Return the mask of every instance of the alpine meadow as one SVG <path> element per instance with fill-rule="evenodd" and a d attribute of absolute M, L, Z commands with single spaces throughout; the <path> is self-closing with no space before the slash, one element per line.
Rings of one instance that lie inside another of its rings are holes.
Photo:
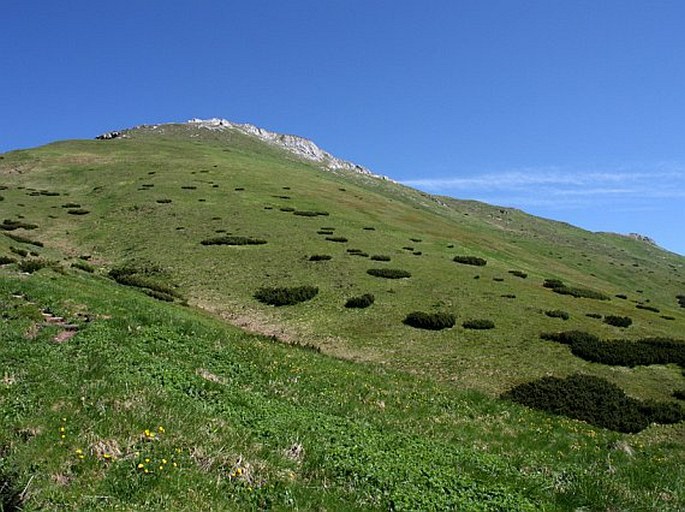
<path fill-rule="evenodd" d="M 217 510 L 452 510 L 497 511 L 684 510 L 685 503 L 685 259 L 640 237 L 590 232 L 515 209 L 427 194 L 330 155 L 308 140 L 220 119 L 143 126 L 105 134 L 96 140 L 68 140 L 0 155 L 0 510 Z"/>

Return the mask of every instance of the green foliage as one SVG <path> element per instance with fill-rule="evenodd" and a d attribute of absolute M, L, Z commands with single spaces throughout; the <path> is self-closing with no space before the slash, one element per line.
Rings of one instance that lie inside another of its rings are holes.
<path fill-rule="evenodd" d="M 477 266 L 484 266 L 488 263 L 485 259 L 474 256 L 458 255 L 453 258 L 453 261 L 462 264 Z"/>
<path fill-rule="evenodd" d="M 254 295 L 255 299 L 263 303 L 275 306 L 293 305 L 313 299 L 318 293 L 318 287 L 308 286 L 299 286 L 295 287 L 264 287 L 259 289 Z"/>
<path fill-rule="evenodd" d="M 619 327 L 625 328 L 629 327 L 633 323 L 631 318 L 626 316 L 608 315 L 604 317 L 604 323 L 614 326 Z"/>
<path fill-rule="evenodd" d="M 78 209 L 71 209 L 67 210 L 67 213 L 71 215 L 75 215 L 79 216 L 86 215 L 90 213 L 90 211 L 85 209 L 80 208 Z"/>
<path fill-rule="evenodd" d="M 309 261 L 327 261 L 332 259 L 332 255 L 314 254 L 316 255 L 312 255 L 309 257 Z"/>
<path fill-rule="evenodd" d="M 26 249 L 13 247 L 14 246 L 10 246 L 9 248 L 11 252 L 18 255 L 22 257 L 26 257 L 29 253 Z"/>
<path fill-rule="evenodd" d="M 310 217 L 315 217 L 319 216 L 319 213 L 314 211 L 296 210 L 292 213 L 297 216 Z"/>
<path fill-rule="evenodd" d="M 684 400 L 685 402 L 685 388 L 681 388 L 683 389 L 678 389 L 673 391 L 672 396 L 677 399 L 680 400 Z"/>
<path fill-rule="evenodd" d="M 71 267 L 76 268 L 89 273 L 94 273 L 95 269 L 95 267 L 84 261 L 76 261 L 71 264 Z"/>
<path fill-rule="evenodd" d="M 8 256 L 0 255 L 0 265 L 4 265 L 9 264 L 16 263 L 17 260 L 14 258 Z"/>
<path fill-rule="evenodd" d="M 159 266 L 149 262 L 131 261 L 113 268 L 108 273 L 109 277 L 118 283 L 122 285 L 141 289 L 145 293 L 153 297 L 167 301 L 169 297 L 174 298 L 181 299 L 182 297 L 175 287 L 167 282 L 168 278 L 167 273 Z"/>
<path fill-rule="evenodd" d="M 43 242 L 33 240 L 27 237 L 19 235 L 12 233 L 6 233 L 3 233 L 5 236 L 17 242 L 33 245 L 37 247 L 42 247 L 44 246 Z"/>
<path fill-rule="evenodd" d="M 19 262 L 18 265 L 19 270 L 30 274 L 44 268 L 51 268 L 56 270 L 59 266 L 57 262 L 49 260 L 43 259 L 24 259 Z"/>
<path fill-rule="evenodd" d="M 628 299 L 627 295 L 623 294 L 616 294 L 615 297 L 621 299 L 626 300 Z"/>
<path fill-rule="evenodd" d="M 636 308 L 639 309 L 657 313 L 661 312 L 660 311 L 659 309 L 653 306 L 642 304 L 636 304 Z"/>
<path fill-rule="evenodd" d="M 347 308 L 366 308 L 370 306 L 374 303 L 375 299 L 374 295 L 369 293 L 359 296 L 351 297 L 346 301 L 345 306 Z"/>
<path fill-rule="evenodd" d="M 517 270 L 509 270 L 508 272 L 513 275 L 520 278 L 525 279 L 528 277 L 528 274 L 524 272 Z"/>
<path fill-rule="evenodd" d="M 8 219 L 4 219 L 0 226 L 0 230 L 7 231 L 12 231 L 20 228 L 22 229 L 31 230 L 36 229 L 39 225 L 27 223 L 17 220 Z"/>
<path fill-rule="evenodd" d="M 676 298 L 680 307 L 685 308 L 685 295 L 677 295 Z"/>
<path fill-rule="evenodd" d="M 599 313 L 586 313 L 585 316 L 589 318 L 600 319 L 604 318 L 603 317 L 603 315 Z"/>
<path fill-rule="evenodd" d="M 62 204 L 61 207 L 64 208 L 80 208 L 81 206 L 81 204 L 73 202 L 67 202 L 69 203 Z"/>
<path fill-rule="evenodd" d="M 391 261 L 391 257 L 386 255 L 372 255 L 370 258 L 371 260 L 376 261 L 381 261 L 386 262 Z"/>
<path fill-rule="evenodd" d="M 570 317 L 569 313 L 565 311 L 561 310 L 547 310 L 549 311 L 545 311 L 545 315 L 552 318 L 560 318 L 564 320 L 568 320 Z"/>
<path fill-rule="evenodd" d="M 201 244 L 206 246 L 213 245 L 229 245 L 233 246 L 252 245 L 262 245 L 268 242 L 265 240 L 242 236 L 223 236 L 206 239 L 201 241 Z"/>
<path fill-rule="evenodd" d="M 492 320 L 488 319 L 471 319 L 463 322 L 462 327 L 466 329 L 481 330 L 486 330 L 495 328 L 495 324 Z"/>
<path fill-rule="evenodd" d="M 376 277 L 391 279 L 398 279 L 407 278 L 411 277 L 411 273 L 407 271 L 400 269 L 378 268 L 367 269 L 367 274 Z"/>
<path fill-rule="evenodd" d="M 557 333 L 543 333 L 540 338 L 558 342 L 569 345 L 573 354 L 587 361 L 616 366 L 644 366 L 656 364 L 678 364 L 685 369 L 685 341 L 668 338 L 646 338 L 634 341 L 624 340 L 600 340 L 597 336 L 581 331 L 570 331 Z"/>
<path fill-rule="evenodd" d="M 609 296 L 600 292 L 586 288 L 578 287 L 570 287 L 564 284 L 563 281 L 556 279 L 546 279 L 543 284 L 543 287 L 549 288 L 556 293 L 564 295 L 569 295 L 578 298 L 587 298 L 599 300 L 610 300 Z"/>
<path fill-rule="evenodd" d="M 575 374 L 565 378 L 558 378 L 549 376 L 517 386 L 504 394 L 504 398 L 526 406 L 551 413 L 585 421 L 593 425 L 625 433 L 635 433 L 644 429 L 652 422 L 674 423 L 685 419 L 684 410 L 676 408 L 675 404 L 671 405 L 644 402 L 628 397 L 620 388 L 606 380 L 595 376 Z"/>
<path fill-rule="evenodd" d="M 333 242 L 341 243 L 345 243 L 348 242 L 348 239 L 344 237 L 332 236 L 327 236 L 325 239 L 325 240 Z"/>
<path fill-rule="evenodd" d="M 403 321 L 404 324 L 416 328 L 428 330 L 441 330 L 453 327 L 455 324 L 455 318 L 453 314 L 445 312 L 440 312 L 428 313 L 419 311 L 415 311 L 407 315 Z"/>
<path fill-rule="evenodd" d="M 157 199 L 156 202 L 160 204 L 167 204 L 172 203 L 172 200 L 167 198 L 163 198 L 161 199 Z"/>
<path fill-rule="evenodd" d="M 291 207 L 282 207 L 278 209 L 283 212 L 295 212 L 295 208 Z"/>

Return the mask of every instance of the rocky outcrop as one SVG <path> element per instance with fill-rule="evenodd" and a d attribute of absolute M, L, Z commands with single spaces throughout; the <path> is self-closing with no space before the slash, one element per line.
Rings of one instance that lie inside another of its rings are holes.
<path fill-rule="evenodd" d="M 211 130 L 236 130 L 286 150 L 300 158 L 318 163 L 329 170 L 347 170 L 390 181 L 387 177 L 375 174 L 365 167 L 336 157 L 319 147 L 312 141 L 302 137 L 274 132 L 249 124 L 234 123 L 225 119 L 214 118 L 205 120 L 199 119 L 192 119 L 188 121 L 189 125 Z"/>
<path fill-rule="evenodd" d="M 100 140 L 108 140 L 123 137 L 125 136 L 124 132 L 120 131 L 111 131 L 102 134 L 95 137 L 95 139 Z"/>
<path fill-rule="evenodd" d="M 630 238 L 653 245 L 657 245 L 655 241 L 649 237 L 647 236 L 636 233 L 629 233 L 627 236 Z"/>

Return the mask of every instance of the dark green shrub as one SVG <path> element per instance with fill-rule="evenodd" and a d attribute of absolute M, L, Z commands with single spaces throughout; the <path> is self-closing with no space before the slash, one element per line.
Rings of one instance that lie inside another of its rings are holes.
<path fill-rule="evenodd" d="M 676 318 L 672 316 L 668 315 L 661 315 L 661 318 L 667 320 L 671 321 L 676 320 Z"/>
<path fill-rule="evenodd" d="M 415 328 L 430 330 L 440 330 L 450 328 L 455 325 L 455 316 L 446 312 L 429 313 L 417 311 L 415 312 L 409 313 L 403 321 L 404 324 Z"/>
<path fill-rule="evenodd" d="M 544 284 L 543 282 L 543 287 L 552 289 L 556 288 L 565 287 L 564 282 L 558 279 L 545 279 Z"/>
<path fill-rule="evenodd" d="M 488 263 L 485 259 L 475 256 L 470 256 L 458 255 L 453 258 L 453 261 L 462 264 L 477 266 L 484 266 Z"/>
<path fill-rule="evenodd" d="M 638 309 L 659 313 L 660 311 L 658 308 L 651 306 L 643 304 L 636 304 L 636 308 Z"/>
<path fill-rule="evenodd" d="M 616 294 L 615 297 L 621 299 L 625 300 L 628 299 L 627 295 L 623 294 Z"/>
<path fill-rule="evenodd" d="M 364 252 L 352 252 L 354 253 L 349 253 L 350 256 L 367 257 L 369 257 L 368 253 Z"/>
<path fill-rule="evenodd" d="M 293 213 L 294 215 L 308 217 L 315 217 L 319 216 L 319 213 L 314 211 L 295 210 Z"/>
<path fill-rule="evenodd" d="M 502 395 L 504 398 L 529 407 L 584 421 L 593 425 L 624 433 L 635 433 L 645 429 L 654 419 L 670 423 L 680 421 L 684 418 L 682 408 L 679 412 L 671 406 L 640 401 L 629 397 L 618 387 L 604 379 L 592 376 L 575 374 L 566 378 L 546 377 L 517 386 Z"/>
<path fill-rule="evenodd" d="M 504 298 L 511 299 L 515 299 L 516 297 L 516 295 L 512 294 L 502 294 L 501 297 Z"/>
<path fill-rule="evenodd" d="M 520 278 L 525 279 L 528 277 L 528 274 L 524 272 L 517 270 L 509 270 L 508 273 Z"/>
<path fill-rule="evenodd" d="M 18 267 L 20 271 L 28 273 L 32 273 L 39 270 L 43 268 L 52 268 L 54 269 L 58 267 L 57 263 L 53 261 L 42 259 L 26 259 L 22 260 L 18 263 Z"/>
<path fill-rule="evenodd" d="M 685 388 L 682 389 L 674 390 L 672 394 L 673 397 L 679 400 L 684 400 L 685 402 Z"/>
<path fill-rule="evenodd" d="M 91 265 L 89 264 L 84 261 L 76 261 L 78 262 L 73 262 L 71 265 L 72 268 L 76 268 L 89 273 L 93 273 L 96 269 Z"/>
<path fill-rule="evenodd" d="M 5 236 L 17 242 L 32 245 L 39 247 L 43 247 L 44 245 L 42 242 L 33 240 L 27 237 L 26 237 L 12 233 L 4 233 Z"/>
<path fill-rule="evenodd" d="M 334 233 L 333 231 L 325 230 L 321 230 L 317 231 L 317 234 L 324 235 L 333 235 Z"/>
<path fill-rule="evenodd" d="M 503 278 L 499 277 L 493 277 L 493 281 L 498 282 L 503 282 L 504 280 Z"/>
<path fill-rule="evenodd" d="M 58 196 L 62 195 L 58 192 L 43 190 L 42 190 L 38 193 L 42 196 L 48 196 L 50 197 Z"/>
<path fill-rule="evenodd" d="M 407 278 L 411 277 L 411 273 L 407 271 L 399 269 L 378 268 L 368 269 L 366 273 L 372 276 L 385 278 L 390 279 L 396 279 Z"/>
<path fill-rule="evenodd" d="M 322 227 L 319 229 L 326 231 L 333 231 L 337 228 L 333 227 Z"/>
<path fill-rule="evenodd" d="M 171 297 L 181 299 L 182 297 L 173 285 L 167 283 L 168 277 L 167 272 L 159 266 L 149 262 L 132 261 L 113 268 L 108 273 L 109 277 L 118 283 L 123 285 L 141 289 L 145 293 L 159 299 L 162 295 Z"/>
<path fill-rule="evenodd" d="M 547 310 L 549 311 L 545 311 L 545 315 L 552 318 L 560 318 L 564 320 L 568 320 L 570 317 L 569 313 L 565 311 L 561 310 Z"/>
<path fill-rule="evenodd" d="M 372 255 L 370 258 L 371 260 L 376 261 L 382 261 L 384 262 L 391 261 L 391 257 L 386 255 Z"/>
<path fill-rule="evenodd" d="M 676 298 L 679 304 L 679 306 L 685 308 L 685 295 L 677 295 Z"/>
<path fill-rule="evenodd" d="M 348 242 L 348 239 L 344 237 L 330 236 L 329 236 L 324 239 L 326 240 L 339 243 L 344 243 Z"/>
<path fill-rule="evenodd" d="M 363 230 L 371 231 L 375 231 L 375 227 L 364 227 Z"/>
<path fill-rule="evenodd" d="M 254 295 L 255 299 L 263 303 L 275 306 L 294 305 L 314 298 L 318 293 L 318 288 L 310 286 L 301 286 L 297 287 L 268 287 L 260 288 Z"/>
<path fill-rule="evenodd" d="M 4 265 L 9 264 L 16 263 L 17 260 L 14 258 L 8 256 L 4 256 L 0 255 L 0 265 Z"/>
<path fill-rule="evenodd" d="M 267 243 L 266 240 L 242 236 L 223 236 L 202 240 L 201 244 L 206 246 L 211 245 L 229 245 L 233 246 L 250 245 L 262 245 Z"/>
<path fill-rule="evenodd" d="M 590 289 L 578 287 L 570 287 L 565 285 L 561 280 L 555 279 L 546 279 L 542 286 L 548 288 L 549 288 L 556 293 L 564 295 L 570 295 L 577 298 L 587 298 L 599 300 L 610 300 L 610 297 L 605 294 Z"/>
<path fill-rule="evenodd" d="M 422 241 L 422 239 L 414 238 L 410 238 L 410 241 L 417 243 L 423 242 Z"/>
<path fill-rule="evenodd" d="M 73 209 L 67 210 L 67 213 L 71 215 L 76 215 L 80 216 L 82 215 L 86 215 L 90 213 L 90 211 L 85 209 L 79 208 L 81 209 Z"/>
<path fill-rule="evenodd" d="M 625 316 L 610 315 L 604 316 L 604 323 L 614 326 L 619 327 L 626 328 L 632 325 L 632 318 Z"/>
<path fill-rule="evenodd" d="M 309 261 L 327 261 L 332 259 L 332 255 L 312 255 L 309 257 Z"/>
<path fill-rule="evenodd" d="M 234 191 L 243 191 L 246 189 L 243 187 L 236 187 L 235 186 Z"/>
<path fill-rule="evenodd" d="M 653 400 L 646 400 L 648 401 L 643 401 L 639 408 L 642 413 L 647 419 L 649 423 L 668 424 L 673 424 L 685 420 L 685 411 L 678 403 L 670 402 L 657 402 Z"/>
<path fill-rule="evenodd" d="M 154 289 L 144 288 L 143 292 L 149 296 L 162 301 L 169 302 L 173 302 L 177 297 L 173 295 L 159 291 Z"/>
<path fill-rule="evenodd" d="M 366 308 L 370 306 L 374 303 L 375 299 L 374 295 L 366 293 L 360 296 L 352 297 L 347 300 L 345 304 L 345 308 Z"/>
<path fill-rule="evenodd" d="M 496 327 L 493 321 L 488 319 L 471 319 L 463 322 L 462 327 L 466 329 L 483 330 L 492 329 Z"/>
<path fill-rule="evenodd" d="M 0 230 L 7 231 L 12 231 L 21 228 L 21 229 L 30 230 L 36 229 L 39 225 L 26 223 L 18 220 L 4 219 L 0 226 Z"/>
<path fill-rule="evenodd" d="M 11 252 L 18 255 L 22 257 L 26 257 L 29 254 L 27 250 L 20 248 L 18 248 L 11 246 L 9 248 Z"/>
<path fill-rule="evenodd" d="M 198 188 L 195 186 L 181 186 L 181 189 L 188 190 L 195 190 Z"/>
<path fill-rule="evenodd" d="M 172 202 L 172 200 L 170 199 L 157 199 L 156 202 L 160 204 L 168 204 Z"/>
<path fill-rule="evenodd" d="M 69 202 L 62 205 L 60 206 L 63 208 L 80 208 L 81 206 L 79 203 Z"/>
<path fill-rule="evenodd" d="M 588 313 L 584 315 L 587 317 L 597 319 L 602 319 L 603 317 L 603 315 L 598 313 Z"/>
<path fill-rule="evenodd" d="M 412 254 L 416 256 L 418 256 L 422 255 L 422 251 L 414 251 Z"/>
<path fill-rule="evenodd" d="M 587 342 L 585 341 L 594 342 L 599 341 L 599 337 L 583 331 L 573 330 L 574 331 L 569 331 L 553 333 L 543 333 L 540 335 L 541 339 L 547 340 L 569 345 L 579 342 Z"/>
<path fill-rule="evenodd" d="M 404 250 L 409 251 L 411 251 L 409 252 L 414 251 L 414 247 L 406 246 L 402 248 Z"/>

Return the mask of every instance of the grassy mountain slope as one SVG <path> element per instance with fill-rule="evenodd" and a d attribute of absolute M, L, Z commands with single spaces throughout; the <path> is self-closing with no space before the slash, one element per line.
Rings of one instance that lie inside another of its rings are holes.
<path fill-rule="evenodd" d="M 165 125 L 128 130 L 126 138 L 103 141 L 67 141 L 0 155 L 2 217 L 30 225 L 0 234 L 0 255 L 26 262 L 42 258 L 95 271 L 92 275 L 75 269 L 63 274 L 45 268 L 28 277 L 16 278 L 16 264 L 1 267 L 5 309 L 3 328 L 13 342 L 2 346 L 7 364 L 3 404 L 7 433 L 3 442 L 10 464 L 3 474 L 13 490 L 35 473 L 40 484 L 35 503 L 68 502 L 73 509 L 108 507 L 91 496 L 106 495 L 127 507 L 181 503 L 198 499 L 227 509 L 264 506 L 336 509 L 342 497 L 354 508 L 382 508 L 565 509 L 579 506 L 639 508 L 657 498 L 664 509 L 683 507 L 685 499 L 675 482 L 682 477 L 684 426 L 655 425 L 631 437 L 615 434 L 576 421 L 551 418 L 493 398 L 515 385 L 547 375 L 561 376 L 581 372 L 606 378 L 635 398 L 673 401 L 672 392 L 683 387 L 682 369 L 675 365 L 622 367 L 587 362 L 573 355 L 567 346 L 539 339 L 542 332 L 578 329 L 606 338 L 682 337 L 685 315 L 675 296 L 685 293 L 685 259 L 643 242 L 616 235 L 592 233 L 510 209 L 433 196 L 358 172 L 325 170 L 237 130 L 212 131 L 190 125 Z M 139 474 L 137 455 L 155 444 L 139 446 L 140 431 L 158 422 L 177 433 L 164 449 L 179 448 L 184 476 L 154 481 Z M 41 308 L 73 314 L 77 304 L 94 311 L 97 319 L 63 344 L 52 343 L 50 329 L 33 334 Z M 184 298 L 192 308 L 157 301 L 105 279 L 107 270 L 124 267 L 144 269 L 170 293 Z M 262 286 L 318 286 L 316 298 L 297 305 L 277 308 L 259 303 L 253 295 Z M 414 310 L 453 313 L 457 326 L 441 331 L 422 331 L 402 323 L 406 315 Z M 50 437 L 64 416 L 84 425 L 88 466 L 69 451 L 79 447 Z M 541 286 L 546 278 L 607 294 L 610 300 L 575 298 Z M 264 245 L 203 245 L 201 241 L 229 235 L 263 239 Z M 219 319 L 323 353 L 293 348 L 216 323 Z M 411 272 L 410 278 L 391 280 L 368 275 L 367 269 L 387 267 Z M 375 303 L 367 309 L 345 309 L 346 299 L 367 293 L 375 295 Z M 114 439 L 120 452 L 114 465 L 103 460 L 99 442 Z M 630 328 L 614 327 L 586 314 L 630 316 Z M 496 328 L 482 331 L 462 328 L 463 321 L 490 318 Z M 485 258 L 486 266 L 462 265 L 451 260 L 458 255 Z M 252 481 L 232 474 L 237 469 L 263 472 Z M 554 309 L 569 313 L 568 321 L 545 315 Z M 330 255 L 328 261 L 309 261 L 311 255 Z M 389 256 L 390 261 L 371 261 L 373 255 Z M 188 481 L 199 487 L 191 497 Z M 92 394 L 100 399 L 73 399 Z"/>

